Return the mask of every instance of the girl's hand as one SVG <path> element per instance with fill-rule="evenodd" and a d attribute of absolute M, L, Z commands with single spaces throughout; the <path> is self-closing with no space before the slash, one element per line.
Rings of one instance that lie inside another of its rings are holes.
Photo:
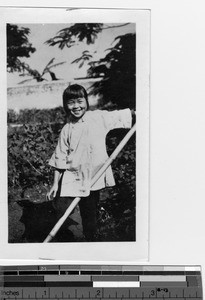
<path fill-rule="evenodd" d="M 136 111 L 132 109 L 131 111 L 132 117 L 132 127 L 136 122 Z"/>
<path fill-rule="evenodd" d="M 46 199 L 49 201 L 53 200 L 56 196 L 58 188 L 58 185 L 53 185 L 50 190 L 46 195 Z"/>

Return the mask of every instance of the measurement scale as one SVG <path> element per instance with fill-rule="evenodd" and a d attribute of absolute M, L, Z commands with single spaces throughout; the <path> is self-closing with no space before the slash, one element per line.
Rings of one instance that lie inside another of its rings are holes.
<path fill-rule="evenodd" d="M 79 299 L 122 299 L 126 300 L 133 299 L 161 298 L 172 299 L 187 299 L 191 300 L 196 299 L 202 299 L 202 279 L 200 266 L 159 266 L 113 265 L 43 265 L 41 266 L 33 265 L 25 266 L 0 266 L 0 299 L 4 300 L 9 299 Z"/>

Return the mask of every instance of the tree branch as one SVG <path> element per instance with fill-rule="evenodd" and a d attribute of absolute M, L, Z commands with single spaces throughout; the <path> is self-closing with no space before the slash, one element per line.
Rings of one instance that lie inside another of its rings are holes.
<path fill-rule="evenodd" d="M 123 23 L 125 24 L 117 25 L 110 26 L 104 27 L 102 27 L 102 30 L 104 30 L 112 28 L 116 28 L 126 26 L 130 24 L 131 23 Z"/>
<path fill-rule="evenodd" d="M 28 164 L 29 162 L 29 164 L 36 172 L 42 176 L 43 174 L 35 168 L 32 164 L 28 159 L 24 158 L 24 159 Z"/>

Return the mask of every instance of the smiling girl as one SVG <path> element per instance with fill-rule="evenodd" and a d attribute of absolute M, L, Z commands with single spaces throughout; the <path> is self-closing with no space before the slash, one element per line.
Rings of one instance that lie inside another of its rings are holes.
<path fill-rule="evenodd" d="M 57 146 L 49 162 L 54 169 L 54 181 L 50 190 L 47 194 L 48 201 L 53 199 L 54 206 L 60 218 L 76 196 L 81 198 L 79 205 L 83 227 L 83 231 L 86 241 L 94 241 L 96 234 L 96 226 L 97 204 L 99 200 L 99 191 L 106 187 L 114 186 L 115 183 L 111 166 L 105 172 L 91 188 L 91 179 L 104 164 L 108 157 L 106 149 L 106 135 L 110 130 L 118 128 L 131 128 L 132 122 L 132 113 L 130 109 L 110 111 L 101 110 L 89 111 L 89 105 L 87 92 L 82 86 L 75 84 L 67 87 L 63 94 L 63 106 L 67 116 L 67 121 L 60 134 Z"/>

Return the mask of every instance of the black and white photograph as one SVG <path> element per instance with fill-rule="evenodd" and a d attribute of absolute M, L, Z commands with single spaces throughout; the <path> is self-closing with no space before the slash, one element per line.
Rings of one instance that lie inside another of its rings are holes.
<path fill-rule="evenodd" d="M 148 160 L 149 120 L 149 91 L 150 11 L 146 10 L 88 10 L 34 9 L 7 9 L 4 15 L 6 67 L 6 85 L 2 88 L 6 91 L 7 137 L 7 164 L 5 172 L 7 176 L 7 195 L 0 203 L 5 209 L 7 228 L 4 233 L 8 249 L 15 249 L 15 245 L 22 247 L 37 244 L 48 250 L 49 246 L 66 247 L 73 253 L 83 251 L 84 247 L 93 247 L 98 254 L 105 252 L 105 257 L 111 257 L 120 246 L 125 257 L 124 249 L 130 249 L 133 254 L 138 247 L 139 254 L 135 254 L 141 259 L 147 258 L 148 248 L 148 180 L 149 164 Z"/>

